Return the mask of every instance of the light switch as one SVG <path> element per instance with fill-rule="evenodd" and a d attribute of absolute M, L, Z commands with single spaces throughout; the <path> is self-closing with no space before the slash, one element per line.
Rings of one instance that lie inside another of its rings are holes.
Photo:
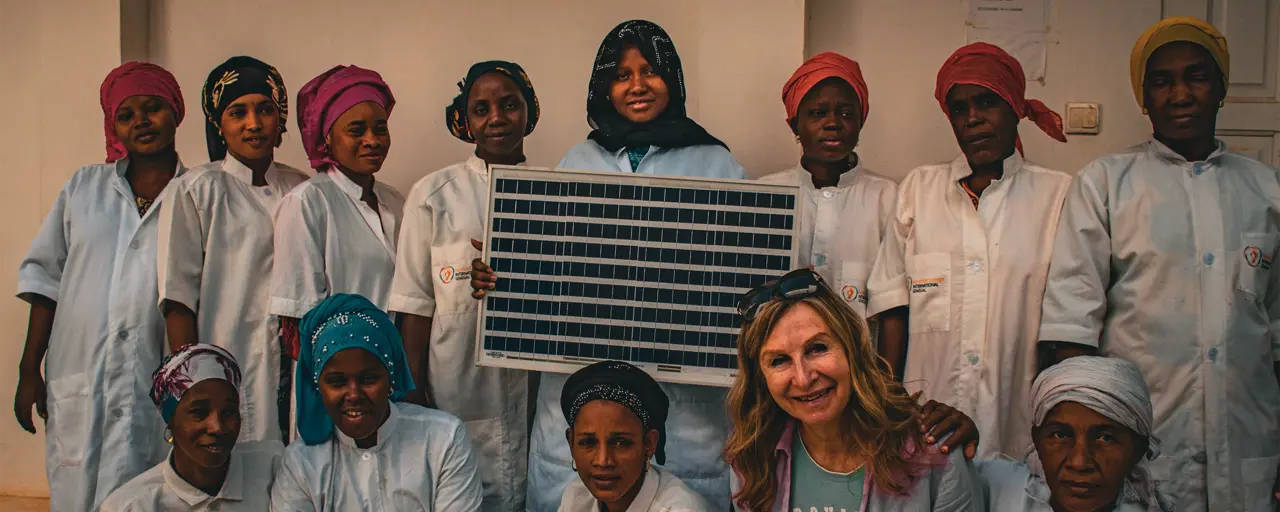
<path fill-rule="evenodd" d="M 1098 103 L 1068 103 L 1066 107 L 1066 122 L 1065 132 L 1068 134 L 1086 134 L 1095 135 L 1099 133 L 1100 125 L 1100 107 Z"/>

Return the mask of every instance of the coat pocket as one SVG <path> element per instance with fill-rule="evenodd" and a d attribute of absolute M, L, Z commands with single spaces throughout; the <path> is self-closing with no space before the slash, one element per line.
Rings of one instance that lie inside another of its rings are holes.
<path fill-rule="evenodd" d="M 1241 238 L 1243 247 L 1240 254 L 1241 262 L 1236 281 L 1237 289 L 1259 300 L 1266 296 L 1269 277 L 1276 250 L 1276 235 L 1269 233 L 1244 233 Z"/>
<path fill-rule="evenodd" d="M 468 242 L 431 247 L 431 261 L 433 266 L 431 270 L 434 274 L 434 288 L 436 304 L 436 316 L 445 316 L 474 311 L 478 305 L 478 301 L 471 297 L 472 290 L 470 286 L 472 260 L 481 255 Z"/>
<path fill-rule="evenodd" d="M 60 466 L 79 466 L 83 462 L 90 429 L 90 396 L 86 377 L 84 373 L 62 377 L 48 382 L 48 392 L 49 420 L 47 424 L 47 435 L 52 437 L 52 452 L 48 457 L 48 464 Z"/>
<path fill-rule="evenodd" d="M 947 253 L 930 253 L 908 256 L 906 264 L 907 268 L 909 291 L 910 332 L 944 332 L 950 330 L 951 303 L 950 299 L 951 275 L 951 255 Z"/>

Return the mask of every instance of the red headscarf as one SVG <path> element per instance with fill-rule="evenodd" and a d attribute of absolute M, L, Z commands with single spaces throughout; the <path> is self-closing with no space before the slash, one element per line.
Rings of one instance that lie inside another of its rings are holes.
<path fill-rule="evenodd" d="M 320 170 L 336 164 L 326 147 L 325 136 L 329 129 L 344 112 L 359 103 L 366 101 L 372 101 L 383 107 L 389 116 L 396 102 L 389 87 L 377 72 L 353 66 L 336 66 L 309 81 L 299 90 L 297 103 L 300 112 L 298 121 L 304 148 L 313 169 Z"/>
<path fill-rule="evenodd" d="M 1039 128 L 1051 137 L 1065 143 L 1062 118 L 1038 100 L 1025 98 L 1026 80 L 1021 64 L 1014 58 L 998 47 L 987 43 L 977 42 L 962 47 L 952 54 L 938 72 L 935 96 L 944 113 L 949 113 L 945 99 L 953 86 L 960 84 L 978 85 L 994 92 L 1010 105 L 1018 117 L 1032 120 Z M 1020 153 L 1022 148 L 1019 136 L 1017 147 Z"/>
<path fill-rule="evenodd" d="M 100 102 L 103 110 L 107 157 L 106 162 L 110 163 L 125 157 L 127 153 L 123 145 L 116 137 L 114 127 L 114 117 L 116 109 L 129 97 L 143 95 L 160 97 L 175 111 L 176 121 L 179 126 L 185 115 L 185 108 L 180 87 L 171 73 L 159 66 L 150 63 L 133 61 L 125 63 L 111 71 L 104 80 L 100 89 Z"/>
<path fill-rule="evenodd" d="M 869 100 L 867 86 L 857 62 L 837 53 L 831 52 L 823 52 L 805 61 L 794 73 L 784 86 L 782 92 L 782 98 L 786 112 L 788 124 L 796 117 L 799 105 L 805 95 L 817 84 L 826 78 L 837 77 L 847 82 L 854 90 L 860 105 L 861 123 L 865 124 L 869 110 Z"/>

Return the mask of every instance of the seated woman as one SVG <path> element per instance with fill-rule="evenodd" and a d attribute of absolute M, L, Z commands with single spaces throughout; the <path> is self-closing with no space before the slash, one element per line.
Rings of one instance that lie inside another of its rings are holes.
<path fill-rule="evenodd" d="M 481 487 L 470 443 L 461 421 L 445 413 L 400 401 L 414 388 L 399 334 L 388 315 L 362 296 L 337 293 L 325 299 L 302 318 L 298 329 L 301 341 L 296 380 L 296 425 L 302 442 L 289 445 L 271 497 L 271 510 L 294 512 L 328 510 L 473 511 L 481 509 Z"/>
<path fill-rule="evenodd" d="M 1153 416 L 1150 396 L 1139 369 L 1123 359 L 1081 356 L 1068 359 L 1045 370 L 1035 379 L 1032 391 L 1032 434 L 1035 449 L 1023 464 L 1002 460 L 978 462 L 979 471 L 987 479 L 990 509 L 1015 512 L 1079 510 L 1105 510 L 1124 512 L 1172 510 L 1171 503 L 1156 487 L 1146 468 L 1146 462 L 1159 456 L 1159 440 L 1151 435 Z"/>
<path fill-rule="evenodd" d="M 108 496 L 100 509 L 105 512 L 130 511 L 194 511 L 198 510 L 261 511 L 268 508 L 271 487 L 282 447 L 279 442 L 255 442 L 237 443 L 241 425 L 239 389 L 242 383 L 241 370 L 230 353 L 215 345 L 189 344 L 168 356 L 154 373 L 150 395 L 167 425 L 166 441 L 173 445 L 166 460 L 131 480 Z"/>
<path fill-rule="evenodd" d="M 617 361 L 602 361 L 583 368 L 570 376 L 563 387 L 560 404 L 569 426 L 565 433 L 572 457 L 572 466 L 580 478 L 566 488 L 559 508 L 559 512 L 608 512 L 639 511 L 670 512 L 711 510 L 704 500 L 677 477 L 651 464 L 651 459 L 665 464 L 665 425 L 670 402 L 664 391 L 648 373 L 628 363 Z"/>
<path fill-rule="evenodd" d="M 727 408 L 734 424 L 724 454 L 734 470 L 733 503 L 738 511 L 774 510 L 982 510 L 985 506 L 981 481 L 959 449 L 945 451 L 928 443 L 922 409 L 893 377 L 871 344 L 865 322 L 811 270 L 800 268 L 745 294 L 739 308 L 745 322 L 737 346 L 739 374 L 729 392 Z"/>

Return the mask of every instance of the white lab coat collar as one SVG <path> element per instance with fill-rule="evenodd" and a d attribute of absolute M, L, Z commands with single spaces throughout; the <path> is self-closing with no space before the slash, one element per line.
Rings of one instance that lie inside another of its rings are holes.
<path fill-rule="evenodd" d="M 1015 150 L 1012 155 L 1003 161 L 1003 173 L 1000 179 L 995 181 L 1007 181 L 1024 166 L 1025 160 L 1019 151 Z M 973 174 L 965 156 L 961 155 L 951 163 L 951 181 L 958 181 Z"/>
<path fill-rule="evenodd" d="M 472 154 L 464 163 L 467 169 L 476 173 L 487 176 L 489 169 L 489 164 L 482 159 Z M 515 164 L 516 166 L 523 167 L 527 165 L 527 160 Z"/>
<path fill-rule="evenodd" d="M 169 457 L 162 467 L 162 471 L 165 483 L 173 492 L 185 502 L 193 507 L 201 503 L 215 498 L 205 493 L 192 485 L 175 472 L 173 467 L 172 448 Z M 244 472 L 242 459 L 233 450 L 229 463 L 230 465 L 223 484 L 216 498 L 221 500 L 238 501 L 243 500 Z"/>
<path fill-rule="evenodd" d="M 648 511 L 653 502 L 656 498 L 660 487 L 660 475 L 651 465 L 646 474 L 644 481 L 637 495 L 627 510 L 627 512 L 641 512 Z"/>
<path fill-rule="evenodd" d="M 860 157 L 857 164 L 851 169 L 841 174 L 835 187 L 825 187 L 822 189 L 845 189 L 851 187 L 857 179 L 857 176 L 865 170 Z M 812 175 L 804 168 L 802 164 L 798 164 L 791 171 L 796 184 L 806 191 L 812 191 L 817 190 L 812 181 Z"/>
<path fill-rule="evenodd" d="M 352 180 L 345 174 L 335 167 L 331 166 L 325 173 L 333 181 L 337 184 L 340 189 L 354 201 L 361 201 L 364 193 L 363 187 Z"/>
<path fill-rule="evenodd" d="M 339 429 L 335 426 L 334 430 L 340 442 L 358 451 L 373 451 L 380 450 L 383 446 L 387 445 L 391 437 L 395 435 L 397 425 L 400 414 L 395 403 L 388 403 L 390 413 L 386 421 L 378 428 L 377 433 L 376 444 L 367 450 L 357 447 L 354 439 L 346 435 Z"/>
<path fill-rule="evenodd" d="M 1179 164 L 1187 164 L 1191 163 L 1184 157 L 1154 138 L 1147 140 L 1146 146 L 1152 154 L 1164 160 Z M 1215 149 L 1203 162 L 1213 162 L 1220 157 L 1227 153 L 1227 149 L 1225 143 L 1219 139 L 1215 139 Z"/>
<path fill-rule="evenodd" d="M 223 170 L 250 186 L 254 186 L 253 181 L 253 171 L 233 156 L 232 154 L 228 153 L 222 163 Z M 269 184 L 274 182 L 278 173 L 277 164 L 273 161 L 264 175 L 264 180 Z"/>
<path fill-rule="evenodd" d="M 129 167 L 129 160 L 127 157 L 115 161 L 115 173 L 117 179 L 113 181 L 113 187 L 120 193 L 131 201 L 135 200 L 135 195 L 131 187 L 128 182 L 126 175 Z M 176 165 L 175 173 L 170 182 L 175 180 L 187 171 L 181 160 L 179 159 Z M 155 198 L 156 203 L 146 212 L 149 214 L 153 211 L 160 210 L 156 207 L 163 196 L 164 195 L 162 194 Z"/>

